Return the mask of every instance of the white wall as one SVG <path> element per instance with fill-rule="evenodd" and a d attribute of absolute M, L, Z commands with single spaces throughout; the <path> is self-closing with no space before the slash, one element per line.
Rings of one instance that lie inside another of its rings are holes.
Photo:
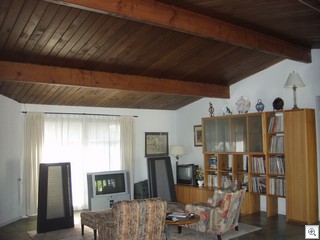
<path fill-rule="evenodd" d="M 21 183 L 18 179 L 21 177 L 22 165 L 21 161 L 22 145 L 21 133 L 23 132 L 23 123 L 20 111 L 20 104 L 10 99 L 0 95 L 0 154 L 0 226 L 4 225 L 11 222 L 16 219 L 20 218 L 21 214 L 20 211 Z"/>
<path fill-rule="evenodd" d="M 187 146 L 187 154 L 183 156 L 179 162 L 184 163 L 195 163 L 200 164 L 203 168 L 203 158 L 201 148 L 193 146 L 193 126 L 201 123 L 201 118 L 209 116 L 208 108 L 210 101 L 215 109 L 215 116 L 219 116 L 223 115 L 222 108 L 227 104 L 233 108 L 233 112 L 236 113 L 236 109 L 235 104 L 241 95 L 250 99 L 252 105 L 248 112 L 256 112 L 255 106 L 259 98 L 265 105 L 265 111 L 273 111 L 272 103 L 275 98 L 280 97 L 284 100 L 284 109 L 287 110 L 293 108 L 293 93 L 292 89 L 283 88 L 284 85 L 289 75 L 292 71 L 298 72 L 306 86 L 302 88 L 297 89 L 297 105 L 301 108 L 316 108 L 316 102 L 317 96 L 320 96 L 320 50 L 312 50 L 312 63 L 308 64 L 301 63 L 289 60 L 285 60 L 271 67 L 235 84 L 230 87 L 230 99 L 224 100 L 212 98 L 205 98 L 198 101 L 178 110 L 177 113 L 177 132 L 178 142 Z M 279 213 L 285 214 L 285 200 L 280 199 L 279 202 Z M 318 165 L 319 167 L 320 154 L 319 137 L 320 132 L 318 130 L 318 142 L 317 146 L 318 156 Z M 265 200 L 262 196 L 261 201 L 261 210 L 265 210 Z M 319 114 L 317 118 L 318 129 L 320 125 Z M 319 112 L 320 110 L 320 102 L 319 104 Z M 317 175 L 320 176 L 320 171 Z M 319 189 L 320 184 L 318 183 Z"/>

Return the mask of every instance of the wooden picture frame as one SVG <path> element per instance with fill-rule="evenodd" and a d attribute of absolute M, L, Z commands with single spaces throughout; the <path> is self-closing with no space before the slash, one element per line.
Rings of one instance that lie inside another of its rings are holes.
<path fill-rule="evenodd" d="M 195 125 L 194 128 L 194 146 L 202 146 L 202 126 L 200 125 Z"/>
<path fill-rule="evenodd" d="M 150 157 L 167 156 L 169 155 L 168 146 L 168 132 L 145 132 L 145 157 Z"/>

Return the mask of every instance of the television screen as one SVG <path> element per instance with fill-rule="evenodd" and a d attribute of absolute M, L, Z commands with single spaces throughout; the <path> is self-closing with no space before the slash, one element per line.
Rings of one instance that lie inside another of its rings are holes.
<path fill-rule="evenodd" d="M 182 180 L 190 180 L 192 178 L 193 174 L 193 170 L 192 166 L 179 166 L 178 169 L 178 178 Z"/>
<path fill-rule="evenodd" d="M 108 174 L 96 175 L 94 177 L 95 179 L 96 195 L 100 195 L 109 194 L 115 193 L 126 192 L 125 178 L 125 174 L 123 173 L 112 173 Z"/>
<path fill-rule="evenodd" d="M 185 164 L 183 165 L 177 165 L 177 182 L 178 184 L 195 185 L 196 183 L 195 174 L 195 170 L 198 166 L 199 165 L 189 164 Z"/>

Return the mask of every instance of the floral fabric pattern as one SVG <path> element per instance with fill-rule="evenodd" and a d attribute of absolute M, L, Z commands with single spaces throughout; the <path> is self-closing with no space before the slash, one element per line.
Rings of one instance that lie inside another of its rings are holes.
<path fill-rule="evenodd" d="M 208 205 L 209 203 L 212 207 L 216 207 L 221 205 L 223 199 L 226 192 L 219 189 L 217 190 L 215 190 L 214 193 L 213 197 L 209 197 L 208 200 Z"/>
<path fill-rule="evenodd" d="M 109 212 L 110 213 L 111 213 L 111 209 L 107 209 L 109 210 L 97 211 L 89 211 L 83 212 L 80 214 L 81 220 L 81 224 L 89 227 L 93 229 L 93 230 L 97 230 L 98 228 L 98 220 L 106 215 L 107 217 Z"/>
<path fill-rule="evenodd" d="M 113 240 L 150 240 L 163 239 L 164 233 L 165 217 L 166 215 L 167 205 L 166 201 L 158 198 L 153 198 L 151 199 L 146 199 L 116 202 L 113 206 L 111 212 L 100 218 L 98 222 L 98 240 L 112 239 Z"/>
<path fill-rule="evenodd" d="M 186 212 L 192 212 L 198 214 L 200 217 L 200 221 L 195 224 L 189 225 L 189 227 L 197 231 L 203 232 L 209 234 L 215 234 L 220 235 L 227 231 L 238 226 L 238 222 L 241 208 L 245 193 L 244 189 L 233 192 L 224 192 L 222 200 L 220 206 L 214 207 L 210 204 L 186 204 Z"/>

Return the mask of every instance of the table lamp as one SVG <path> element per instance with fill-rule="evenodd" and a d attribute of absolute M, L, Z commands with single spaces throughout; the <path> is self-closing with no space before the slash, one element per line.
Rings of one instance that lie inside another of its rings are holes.
<path fill-rule="evenodd" d="M 302 80 L 298 73 L 294 72 L 290 73 L 288 78 L 284 86 L 284 88 L 291 88 L 293 89 L 294 105 L 293 110 L 296 109 L 300 109 L 297 107 L 296 98 L 296 89 L 298 88 L 305 87 L 305 85 Z"/>
<path fill-rule="evenodd" d="M 170 154 L 175 156 L 176 160 L 178 161 L 185 152 L 185 149 L 183 145 L 172 145 L 170 148 Z"/>

